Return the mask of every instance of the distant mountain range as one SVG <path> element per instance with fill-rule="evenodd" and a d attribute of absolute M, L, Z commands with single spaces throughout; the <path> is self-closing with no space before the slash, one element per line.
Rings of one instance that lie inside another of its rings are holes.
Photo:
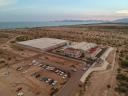
<path fill-rule="evenodd" d="M 122 19 L 113 20 L 115 21 L 111 21 L 97 20 L 66 20 L 54 21 L 57 22 L 87 22 L 94 23 L 92 22 L 97 23 L 128 23 L 128 18 L 120 18 Z"/>
<path fill-rule="evenodd" d="M 118 19 L 112 22 L 116 23 L 128 23 L 128 18 L 120 18 L 122 19 Z"/>
<path fill-rule="evenodd" d="M 62 22 L 105 22 L 102 20 L 62 20 Z"/>

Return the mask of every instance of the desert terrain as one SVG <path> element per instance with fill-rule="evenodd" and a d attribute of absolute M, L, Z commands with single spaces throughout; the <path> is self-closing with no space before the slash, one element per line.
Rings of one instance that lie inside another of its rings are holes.
<path fill-rule="evenodd" d="M 35 59 L 39 61 L 40 62 L 44 61 L 49 63 L 54 62 L 58 63 L 62 63 L 65 65 L 63 69 L 68 71 L 67 67 L 68 63 L 72 64 L 68 66 L 70 66 L 73 64 L 77 67 L 79 67 L 78 62 L 75 62 L 67 60 L 62 60 L 61 58 L 51 57 L 46 55 L 48 54 L 43 54 L 43 56 L 38 52 L 22 48 L 19 47 L 15 45 L 16 42 L 21 41 L 39 38 L 44 37 L 49 37 L 53 38 L 64 39 L 73 41 L 78 42 L 82 41 L 91 42 L 101 45 L 114 47 L 117 50 L 113 50 L 116 52 L 112 52 L 107 59 L 108 61 L 111 65 L 109 65 L 107 70 L 99 72 L 93 72 L 89 77 L 84 86 L 80 86 L 80 87 L 77 91 L 77 96 L 128 96 L 128 91 L 127 93 L 128 87 L 128 34 L 128 25 L 124 24 L 94 24 L 90 25 L 75 25 L 69 26 L 47 27 L 28 28 L 16 29 L 0 29 L 0 84 L 1 88 L 0 89 L 0 93 L 4 96 L 15 96 L 17 88 L 22 87 L 23 92 L 26 92 L 25 96 L 49 96 L 50 93 L 49 90 L 53 90 L 50 86 L 46 85 L 42 87 L 40 82 L 34 78 L 29 75 L 31 75 L 30 73 L 34 71 L 35 72 L 37 71 L 38 67 L 34 67 L 28 66 L 24 68 L 28 68 L 30 72 L 27 73 L 26 74 L 24 70 L 22 73 L 17 71 L 16 69 L 17 64 L 31 64 L 32 60 Z M 48 72 L 49 73 L 43 72 L 45 73 L 38 72 L 41 74 L 45 75 L 49 74 L 50 78 L 56 79 L 59 81 L 58 88 L 62 87 L 62 85 L 67 81 L 65 80 L 55 74 Z M 111 58 L 115 57 L 116 59 L 115 60 L 111 59 Z M 48 60 L 47 62 L 47 58 L 51 58 Z M 60 64 L 56 66 L 60 67 Z M 41 90 L 46 90 L 42 92 Z"/>

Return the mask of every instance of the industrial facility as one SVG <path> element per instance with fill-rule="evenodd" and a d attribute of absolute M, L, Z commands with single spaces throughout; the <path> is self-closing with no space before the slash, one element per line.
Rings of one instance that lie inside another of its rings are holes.
<path fill-rule="evenodd" d="M 109 55 L 114 49 L 110 47 L 102 46 L 98 46 L 98 45 L 94 43 L 82 42 L 73 42 L 66 40 L 51 38 L 39 38 L 41 39 L 37 39 L 20 42 L 17 42 L 17 46 L 18 45 L 25 48 L 34 50 L 38 51 L 39 54 L 19 64 L 13 66 L 17 71 L 21 72 L 35 82 L 36 79 L 38 83 L 41 87 L 41 89 L 43 85 L 44 89 L 41 90 L 46 90 L 46 89 L 51 90 L 50 91 L 46 92 L 44 91 L 45 96 L 75 96 L 76 92 L 71 94 L 72 89 L 74 90 L 79 88 L 78 86 L 85 83 L 86 79 L 89 75 L 91 73 L 95 71 L 104 70 L 106 69 L 109 63 L 108 61 L 107 63 L 107 58 Z M 57 90 L 59 91 L 54 90 L 49 89 L 54 89 L 55 88 L 59 89 Z M 74 87 L 71 86 L 74 85 Z M 73 82 L 75 81 L 76 83 Z"/>
<path fill-rule="evenodd" d="M 95 57 L 102 49 L 97 46 L 98 45 L 94 43 L 80 42 L 75 43 L 77 42 L 73 42 L 69 44 L 68 45 L 63 47 L 63 48 L 56 49 L 56 53 L 62 55 L 67 56 L 72 58 L 84 60 L 86 58 L 95 58 Z"/>
<path fill-rule="evenodd" d="M 56 53 L 54 54 L 62 55 L 68 57 L 74 58 L 77 59 L 85 60 L 86 58 L 90 58 L 94 59 L 99 52 L 102 51 L 102 48 L 99 48 L 97 44 L 93 43 L 83 42 L 71 42 L 67 40 L 58 39 L 52 38 L 39 38 L 41 39 L 27 40 L 29 41 L 18 42 L 17 44 L 21 46 L 35 50 L 41 51 L 45 51 L 49 52 L 48 51 Z"/>

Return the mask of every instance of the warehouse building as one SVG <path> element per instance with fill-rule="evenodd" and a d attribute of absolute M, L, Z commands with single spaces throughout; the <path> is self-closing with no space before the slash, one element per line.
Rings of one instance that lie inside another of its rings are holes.
<path fill-rule="evenodd" d="M 69 44 L 69 41 L 65 40 L 58 39 L 52 38 L 39 38 L 41 39 L 27 40 L 29 41 L 18 42 L 17 44 L 21 45 L 25 47 L 33 48 L 38 49 L 44 51 L 46 51 L 54 49 L 59 47 L 64 46 Z"/>
<path fill-rule="evenodd" d="M 81 42 L 70 46 L 69 47 L 76 49 L 80 49 L 84 51 L 86 51 L 90 49 L 91 48 L 93 48 L 97 46 L 95 43 L 89 43 L 85 42 Z"/>
<path fill-rule="evenodd" d="M 73 58 L 79 58 L 81 57 L 84 55 L 88 52 L 88 50 L 92 48 L 95 49 L 94 51 L 96 51 L 96 49 L 95 48 L 97 45 L 93 43 L 81 42 L 80 43 L 75 43 L 64 48 L 63 50 L 63 52 L 65 56 L 73 57 Z M 90 53 L 89 56 L 90 56 Z M 92 50 L 93 51 L 93 50 Z"/>

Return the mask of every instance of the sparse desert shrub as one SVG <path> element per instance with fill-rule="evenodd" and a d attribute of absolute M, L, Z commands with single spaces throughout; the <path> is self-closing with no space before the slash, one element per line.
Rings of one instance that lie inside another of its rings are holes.
<path fill-rule="evenodd" d="M 128 77 L 126 75 L 119 73 L 118 75 L 117 73 L 116 79 L 120 81 L 124 81 L 128 82 Z"/>
<path fill-rule="evenodd" d="M 109 90 L 111 87 L 111 85 L 108 84 L 107 87 Z"/>
<path fill-rule="evenodd" d="M 0 60 L 0 64 L 2 63 L 6 63 L 5 62 L 4 60 Z"/>
<path fill-rule="evenodd" d="M 50 96 L 54 96 L 54 94 L 58 92 L 58 90 L 60 89 L 57 88 L 53 89 L 53 90 L 50 95 Z"/>
<path fill-rule="evenodd" d="M 128 60 L 128 55 L 126 55 L 125 59 Z"/>
<path fill-rule="evenodd" d="M 122 59 L 120 64 L 122 68 L 128 68 L 128 60 Z"/>
<path fill-rule="evenodd" d="M 0 33 L 0 38 L 9 38 L 9 35 L 4 33 Z"/>
<path fill-rule="evenodd" d="M 12 58 L 10 57 L 8 58 L 9 62 Z"/>
<path fill-rule="evenodd" d="M 127 94 L 128 88 L 128 83 L 127 82 L 123 82 L 121 81 L 115 89 L 117 92 Z"/>
<path fill-rule="evenodd" d="M 115 90 L 120 93 L 123 93 L 127 91 L 128 89 L 124 86 L 119 86 L 121 87 L 116 87 Z"/>
<path fill-rule="evenodd" d="M 16 36 L 16 41 L 23 41 L 29 40 L 33 39 L 29 36 L 18 36 L 17 38 Z"/>
<path fill-rule="evenodd" d="M 11 41 L 10 43 L 15 43 L 15 41 Z"/>

